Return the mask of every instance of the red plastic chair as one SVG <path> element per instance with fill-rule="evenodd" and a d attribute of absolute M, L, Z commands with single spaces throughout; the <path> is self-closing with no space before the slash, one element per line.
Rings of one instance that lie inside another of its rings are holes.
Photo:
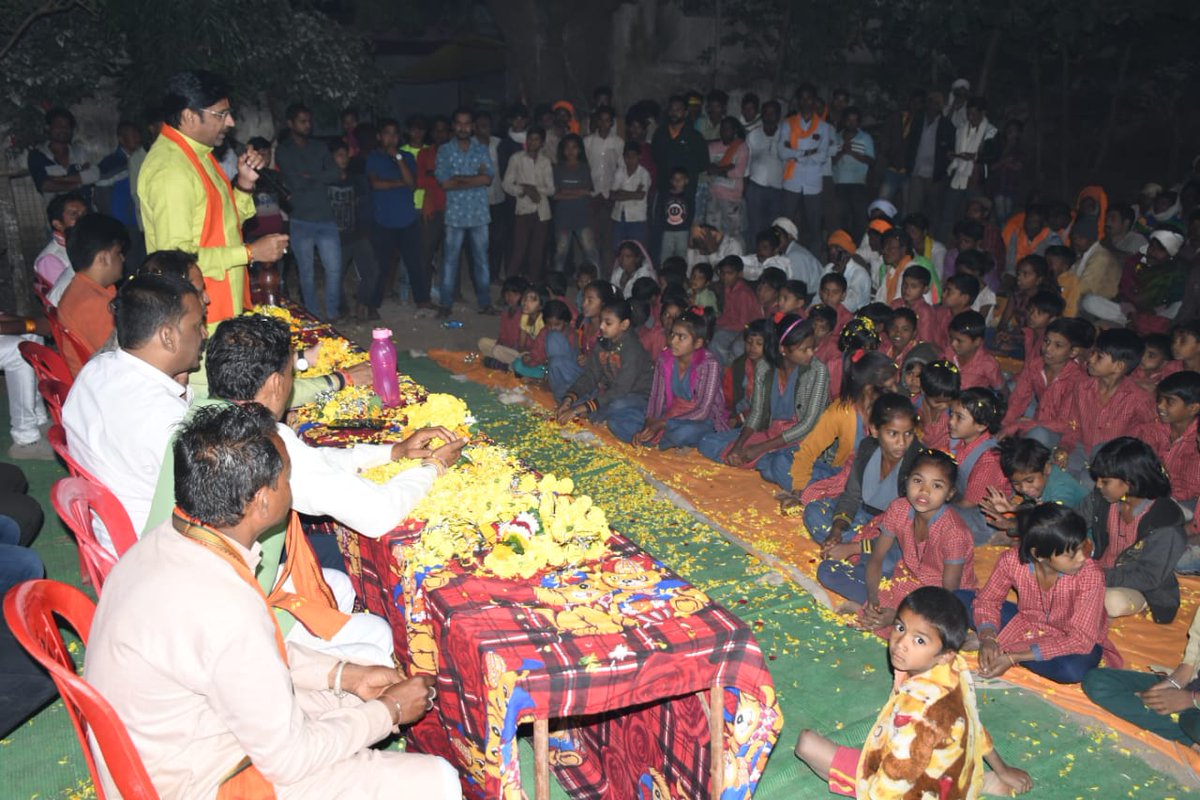
<path fill-rule="evenodd" d="M 35 272 L 33 278 L 33 287 L 35 294 L 45 310 L 54 308 L 54 304 L 49 299 L 48 295 L 54 286 L 39 274 Z"/>
<path fill-rule="evenodd" d="M 95 533 L 94 522 L 97 517 L 103 524 L 118 554 L 123 554 L 138 540 L 126 511 L 114 495 L 101 485 L 80 477 L 67 477 L 56 482 L 51 491 L 51 500 L 56 512 L 74 535 L 85 569 L 96 592 L 100 594 L 105 579 L 117 561 L 117 557 L 102 546 Z"/>
<path fill-rule="evenodd" d="M 45 345 L 30 341 L 21 341 L 18 347 L 19 351 L 23 357 L 33 368 L 39 381 L 49 379 L 54 379 L 62 382 L 69 388 L 73 382 L 73 378 L 66 362 L 60 354 Z"/>
<path fill-rule="evenodd" d="M 62 425 L 62 410 L 70 389 L 70 384 L 65 384 L 61 381 L 53 378 L 38 381 L 38 388 L 54 424 Z"/>
<path fill-rule="evenodd" d="M 71 455 L 68 448 L 65 429 L 61 424 L 52 424 L 48 430 L 47 438 L 52 448 L 66 466 L 69 473 L 72 477 L 82 478 L 92 483 L 104 485 L 80 465 Z M 81 579 L 84 586 L 93 587 L 92 581 L 83 549 L 77 547 L 79 558 L 79 566 Z"/>
<path fill-rule="evenodd" d="M 3 606 L 4 616 L 14 636 L 24 649 L 49 672 L 69 713 L 98 797 L 103 800 L 105 796 L 87 736 L 89 730 L 97 743 L 109 773 L 120 795 L 127 800 L 155 800 L 159 797 L 123 723 L 105 698 L 77 674 L 76 667 L 60 632 L 56 616 L 61 617 L 79 636 L 86 648 L 96 607 L 88 597 L 74 587 L 51 580 L 34 580 L 19 584 L 7 593 Z"/>
<path fill-rule="evenodd" d="M 58 315 L 57 309 L 49 308 L 46 312 L 47 319 L 51 329 L 53 337 L 60 352 L 66 355 L 69 350 L 78 360 L 81 369 L 93 354 L 93 350 L 81 340 L 78 336 L 63 325 Z M 72 376 L 78 373 L 72 371 Z"/>
<path fill-rule="evenodd" d="M 102 482 L 97 479 L 77 462 L 69 452 L 65 429 L 61 424 L 54 424 L 48 429 L 47 438 L 52 448 L 59 457 L 64 461 L 71 476 L 83 478 L 92 483 L 103 486 Z"/>

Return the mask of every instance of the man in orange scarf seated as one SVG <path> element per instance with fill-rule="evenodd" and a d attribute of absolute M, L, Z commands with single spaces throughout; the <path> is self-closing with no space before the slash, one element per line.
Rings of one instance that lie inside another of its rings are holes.
<path fill-rule="evenodd" d="M 197 254 L 211 302 L 207 312 L 209 326 L 241 313 L 249 304 L 248 265 L 255 262 L 276 262 L 287 250 L 288 236 L 272 233 L 246 245 L 241 237 L 242 223 L 256 213 L 252 193 L 264 163 L 260 153 L 248 151 L 237 160 L 238 172 L 231 184 L 211 152 L 225 142 L 227 131 L 236 124 L 229 99 L 230 87 L 221 77 L 205 71 L 187 71 L 170 77 L 163 103 L 166 122 L 141 166 L 137 188 L 145 231 L 147 252 L 176 249 Z"/>
<path fill-rule="evenodd" d="M 177 507 L 172 519 L 148 533 L 124 555 L 107 580 L 95 615 L 85 662 L 85 677 L 110 703 L 126 727 L 160 797 L 244 800 L 391 796 L 401 787 L 409 797 L 458 799 L 462 793 L 455 769 L 438 757 L 369 749 L 398 726 L 411 724 L 431 710 L 437 693 L 428 677 L 406 678 L 394 668 L 353 664 L 285 642 L 268 603 L 285 604 L 307 626 L 326 633 L 344 621 L 302 536 L 288 541 L 290 570 L 296 593 L 265 596 L 252 574 L 260 549 L 258 537 L 279 525 L 291 509 L 290 462 L 271 413 L 257 404 L 203 407 L 182 429 L 175 443 Z M 102 781 L 109 797 L 116 793 L 101 764 Z"/>

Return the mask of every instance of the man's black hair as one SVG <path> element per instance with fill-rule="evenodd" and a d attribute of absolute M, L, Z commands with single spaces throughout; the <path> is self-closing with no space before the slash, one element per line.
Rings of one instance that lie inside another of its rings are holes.
<path fill-rule="evenodd" d="M 199 114 L 205 108 L 230 97 L 231 87 L 225 79 L 215 73 L 204 70 L 190 70 L 175 74 L 167 81 L 167 89 L 162 102 L 165 122 L 175 128 L 180 127 L 182 111 L 191 110 Z"/>
<path fill-rule="evenodd" d="M 119 220 L 106 214 L 95 213 L 82 216 L 73 228 L 67 232 L 66 247 L 68 258 L 72 267 L 76 272 L 87 269 L 100 253 L 111 248 L 115 245 L 120 245 L 122 255 L 128 252 L 131 241 L 127 228 Z"/>
<path fill-rule="evenodd" d="M 154 275 L 164 277 L 179 282 L 190 283 L 189 274 L 192 266 L 198 264 L 196 254 L 178 250 L 160 250 L 148 255 L 137 268 L 136 275 Z"/>
<path fill-rule="evenodd" d="M 124 350 L 136 349 L 144 345 L 166 325 L 178 326 L 184 312 L 183 298 L 189 294 L 199 298 L 199 294 L 190 283 L 159 275 L 139 275 L 123 283 L 113 301 L 113 308 L 118 344 Z"/>
<path fill-rule="evenodd" d="M 268 410 L 255 402 L 243 405 L 225 404 L 200 407 L 183 425 L 173 444 L 176 503 L 185 514 L 210 527 L 225 528 L 238 524 L 244 517 L 247 506 L 262 488 L 276 485 L 283 468 L 283 459 L 275 443 L 276 421 Z"/>
<path fill-rule="evenodd" d="M 79 191 L 72 191 L 54 196 L 47 206 L 46 213 L 48 223 L 52 223 L 55 221 L 63 221 L 63 217 L 65 213 L 65 209 L 68 203 L 75 202 L 82 204 L 86 209 L 88 206 L 88 202 Z"/>
<path fill-rule="evenodd" d="M 291 369 L 292 344 L 288 325 L 278 318 L 255 314 L 236 317 L 222 321 L 208 338 L 205 361 L 210 396 L 234 402 L 252 401 L 271 375 Z"/>
<path fill-rule="evenodd" d="M 311 109 L 302 103 L 293 103 L 286 108 L 285 117 L 288 122 L 293 122 L 301 113 L 307 113 L 311 116 Z"/>
<path fill-rule="evenodd" d="M 77 127 L 76 119 L 71 111 L 64 107 L 53 107 L 46 111 L 44 117 L 45 124 L 48 128 L 56 119 L 62 119 L 66 120 L 72 129 Z"/>

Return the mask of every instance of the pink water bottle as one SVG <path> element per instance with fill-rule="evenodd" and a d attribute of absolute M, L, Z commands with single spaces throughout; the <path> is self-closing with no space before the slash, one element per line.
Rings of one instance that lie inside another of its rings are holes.
<path fill-rule="evenodd" d="M 384 407 L 395 407 L 400 401 L 397 374 L 397 358 L 395 348 L 391 340 L 392 330 L 385 328 L 374 328 L 373 333 L 373 342 L 369 351 L 369 355 L 375 392 L 380 397 Z"/>

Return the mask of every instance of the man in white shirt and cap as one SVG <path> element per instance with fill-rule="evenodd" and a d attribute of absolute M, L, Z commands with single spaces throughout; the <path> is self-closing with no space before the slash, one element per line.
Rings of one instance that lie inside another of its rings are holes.
<path fill-rule="evenodd" d="M 798 229 L 791 219 L 782 216 L 772 220 L 772 228 L 781 239 L 779 254 L 785 257 L 789 264 L 788 279 L 804 281 L 810 295 L 817 293 L 822 272 L 822 265 L 812 252 L 799 243 Z"/>

